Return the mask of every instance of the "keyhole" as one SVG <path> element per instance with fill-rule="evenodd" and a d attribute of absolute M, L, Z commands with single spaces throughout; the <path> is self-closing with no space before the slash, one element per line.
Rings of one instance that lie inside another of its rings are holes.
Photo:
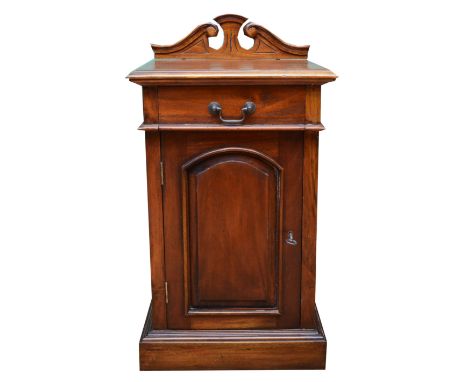
<path fill-rule="evenodd" d="M 293 233 L 292 231 L 288 231 L 287 236 L 286 243 L 290 245 L 296 246 L 297 245 L 297 241 L 294 238 Z"/>

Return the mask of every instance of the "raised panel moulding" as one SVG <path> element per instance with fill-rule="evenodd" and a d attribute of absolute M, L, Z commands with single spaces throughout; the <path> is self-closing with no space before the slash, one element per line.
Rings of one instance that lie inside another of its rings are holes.
<path fill-rule="evenodd" d="M 185 232 L 184 244 L 186 263 L 190 268 L 185 276 L 188 296 L 187 313 L 193 313 L 208 308 L 224 307 L 224 309 L 255 308 L 278 309 L 278 279 L 280 252 L 278 240 L 279 230 L 279 215 L 281 200 L 281 167 L 270 158 L 256 151 L 242 148 L 229 148 L 211 151 L 195 158 L 183 165 L 183 189 Z M 231 227 L 240 227 L 242 232 L 230 237 Z M 216 270 L 220 268 L 218 264 L 224 264 L 224 272 L 220 275 Z M 256 261 L 250 260 L 254 253 Z"/>

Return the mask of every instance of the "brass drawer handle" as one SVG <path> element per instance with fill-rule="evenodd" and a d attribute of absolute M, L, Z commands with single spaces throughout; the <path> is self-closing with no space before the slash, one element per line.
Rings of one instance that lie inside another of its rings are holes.
<path fill-rule="evenodd" d="M 222 115 L 222 109 L 221 105 L 217 102 L 213 101 L 208 106 L 208 111 L 213 115 L 218 115 L 221 122 L 226 125 L 237 125 L 242 124 L 247 116 L 254 113 L 256 109 L 256 106 L 254 102 L 248 101 L 245 103 L 241 110 L 242 115 L 241 119 L 235 120 L 224 119 Z"/>

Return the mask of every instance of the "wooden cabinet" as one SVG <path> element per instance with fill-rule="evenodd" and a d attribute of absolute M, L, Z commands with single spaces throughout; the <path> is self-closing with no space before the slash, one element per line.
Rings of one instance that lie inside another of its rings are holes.
<path fill-rule="evenodd" d="M 248 50 L 241 48 L 236 37 L 246 19 L 236 15 L 224 15 L 215 19 L 224 30 L 224 44 L 218 51 L 208 46 L 208 37 L 216 35 L 218 28 L 213 24 L 200 25 L 189 36 L 172 46 L 152 46 L 156 58 L 131 73 L 128 79 L 143 86 L 144 123 L 140 127 L 146 135 L 152 290 L 152 301 L 140 343 L 140 366 L 142 370 L 181 369 L 256 369 L 325 368 L 326 341 L 315 306 L 315 258 L 318 134 L 323 127 L 320 121 L 320 86 L 337 78 L 333 73 L 306 60 L 308 48 L 288 45 L 262 27 L 252 23 L 245 24 L 244 33 L 254 39 L 254 46 Z"/>

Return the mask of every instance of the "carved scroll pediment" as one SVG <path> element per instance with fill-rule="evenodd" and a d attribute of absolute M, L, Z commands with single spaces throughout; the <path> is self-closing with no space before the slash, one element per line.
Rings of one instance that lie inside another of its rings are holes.
<path fill-rule="evenodd" d="M 208 38 L 216 36 L 219 28 L 216 24 L 212 23 L 203 24 L 194 29 L 188 36 L 173 45 L 161 46 L 163 45 L 151 45 L 156 59 L 182 58 L 189 59 L 263 59 L 307 59 L 309 46 L 296 46 L 286 43 L 265 28 L 252 22 L 246 23 L 243 29 L 244 34 L 254 40 L 253 46 L 249 49 L 242 48 L 238 40 L 238 36 L 240 28 L 248 18 L 240 16 L 229 14 L 216 17 L 214 20 L 220 25 L 224 33 L 224 39 L 223 44 L 219 49 L 215 49 L 209 46 Z"/>

